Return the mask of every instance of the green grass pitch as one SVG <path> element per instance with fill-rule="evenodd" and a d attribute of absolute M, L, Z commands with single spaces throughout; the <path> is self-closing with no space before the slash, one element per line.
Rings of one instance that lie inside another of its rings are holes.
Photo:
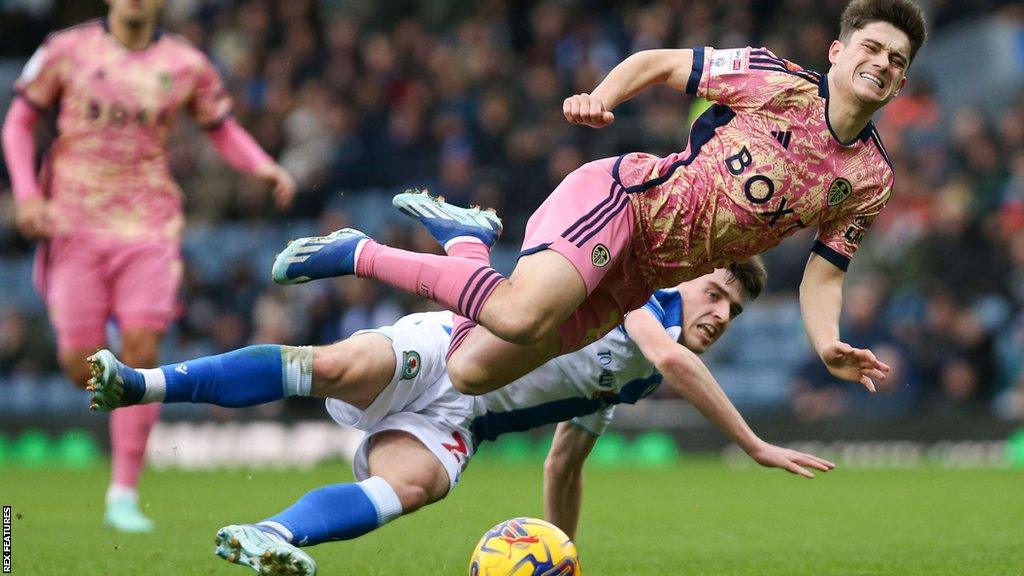
<path fill-rule="evenodd" d="M 838 470 L 809 481 L 774 470 L 725 468 L 715 459 L 689 459 L 657 469 L 588 467 L 579 543 L 586 575 L 889 576 L 914 575 L 1024 576 L 1024 471 L 1018 469 L 956 470 L 925 468 L 906 470 Z M 13 506 L 13 574 L 21 576 L 250 575 L 249 569 L 229 565 L 212 554 L 214 532 L 224 524 L 257 520 L 282 509 L 312 487 L 352 479 L 347 467 L 339 463 L 304 471 L 147 472 L 141 485 L 148 512 L 158 524 L 157 534 L 140 536 L 119 535 L 100 526 L 100 502 L 106 481 L 106 468 L 79 470 L 0 468 L 0 504 Z M 481 459 L 468 469 L 458 489 L 448 499 L 357 540 L 320 545 L 309 550 L 319 563 L 321 575 L 465 575 L 469 554 L 482 532 L 494 523 L 518 515 L 542 516 L 539 464 L 505 464 Z"/>

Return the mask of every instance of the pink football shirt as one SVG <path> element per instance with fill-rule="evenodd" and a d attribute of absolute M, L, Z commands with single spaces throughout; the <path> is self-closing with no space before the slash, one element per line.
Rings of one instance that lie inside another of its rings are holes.
<path fill-rule="evenodd" d="M 184 107 L 200 125 L 211 128 L 228 117 L 232 106 L 216 70 L 203 53 L 178 36 L 159 32 L 147 47 L 136 51 L 125 47 L 107 29 L 105 20 L 96 20 L 52 34 L 31 58 L 14 87 L 17 93 L 40 111 L 58 106 L 57 135 L 44 166 L 42 186 L 53 204 L 58 233 L 97 232 L 129 240 L 179 237 L 183 229 L 182 194 L 171 175 L 167 161 L 166 139 L 179 110 Z"/>
<path fill-rule="evenodd" d="M 701 276 L 734 261 L 760 253 L 801 228 L 818 226 L 814 251 L 845 271 L 863 236 L 888 199 L 893 183 L 893 171 L 872 122 L 852 142 L 840 142 L 828 124 L 828 77 L 802 69 L 762 48 L 718 50 L 709 47 L 694 49 L 694 63 L 686 91 L 716 103 L 693 124 L 687 150 L 661 158 L 641 153 L 626 154 L 618 160 L 614 175 L 629 194 L 639 221 L 635 239 L 645 278 L 652 287 L 666 287 Z"/>

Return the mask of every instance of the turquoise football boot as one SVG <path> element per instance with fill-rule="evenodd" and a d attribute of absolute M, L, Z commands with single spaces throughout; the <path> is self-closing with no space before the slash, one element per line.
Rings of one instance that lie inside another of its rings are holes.
<path fill-rule="evenodd" d="M 91 392 L 90 406 L 92 410 L 98 410 L 110 411 L 116 408 L 137 404 L 142 398 L 146 389 L 144 377 L 139 372 L 117 360 L 113 353 L 105 349 L 97 352 L 87 358 L 92 375 L 87 384 L 86 389 Z"/>
<path fill-rule="evenodd" d="M 215 539 L 215 554 L 231 563 L 247 566 L 262 576 L 315 576 L 317 570 L 316 563 L 310 556 L 297 547 L 286 542 L 274 534 L 255 525 L 230 525 L 220 529 Z"/>
<path fill-rule="evenodd" d="M 104 518 L 104 524 L 120 532 L 129 533 L 148 533 L 154 531 L 154 523 L 142 513 L 136 500 L 132 498 L 117 498 L 106 504 Z"/>
<path fill-rule="evenodd" d="M 445 202 L 444 198 L 431 196 L 426 191 L 410 190 L 393 197 L 392 203 L 400 212 L 419 221 L 438 242 L 445 248 L 451 240 L 460 237 L 474 237 L 489 247 L 493 247 L 502 233 L 503 227 L 502 222 L 493 209 L 483 210 L 478 207 L 464 208 L 458 207 Z"/>

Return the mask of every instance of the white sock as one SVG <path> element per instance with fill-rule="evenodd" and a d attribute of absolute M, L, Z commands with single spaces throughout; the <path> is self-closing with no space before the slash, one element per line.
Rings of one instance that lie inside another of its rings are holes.
<path fill-rule="evenodd" d="M 143 376 L 145 383 L 145 391 L 139 402 L 141 404 L 159 402 L 164 402 L 166 395 L 166 381 L 165 376 L 162 370 L 157 367 L 152 369 L 136 369 Z"/>
<path fill-rule="evenodd" d="M 394 489 L 382 478 L 378 476 L 374 476 L 358 483 L 376 508 L 378 516 L 378 526 L 382 526 L 402 515 L 402 505 Z"/>
<path fill-rule="evenodd" d="M 370 239 L 365 239 L 358 242 L 354 253 L 353 262 L 353 271 L 358 269 L 358 262 L 364 247 L 369 240 Z"/>
<path fill-rule="evenodd" d="M 281 346 L 283 391 L 285 397 L 296 396 L 309 396 L 311 392 L 313 360 L 313 347 L 309 346 L 296 347 L 288 346 Z"/>
<path fill-rule="evenodd" d="M 265 521 L 257 523 L 257 526 L 263 526 L 269 528 L 271 531 L 269 535 L 286 543 L 290 543 L 293 538 L 293 534 L 283 525 L 274 521 Z"/>
<path fill-rule="evenodd" d="M 478 238 L 471 236 L 456 236 L 444 243 L 443 247 L 446 253 L 452 245 L 465 242 L 474 242 L 480 244 L 484 244 L 483 241 Z"/>

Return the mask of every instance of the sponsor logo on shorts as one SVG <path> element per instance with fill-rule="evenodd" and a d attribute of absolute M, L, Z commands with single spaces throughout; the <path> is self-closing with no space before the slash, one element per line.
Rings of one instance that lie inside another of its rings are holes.
<path fill-rule="evenodd" d="M 442 447 L 449 451 L 458 464 L 462 464 L 464 459 L 468 459 L 468 447 L 465 441 L 459 433 L 454 430 L 451 435 L 455 443 L 441 443 Z"/>
<path fill-rule="evenodd" d="M 829 207 L 833 207 L 841 203 L 851 195 L 853 190 L 850 182 L 844 178 L 836 178 L 829 187 L 827 198 L 827 203 Z"/>
<path fill-rule="evenodd" d="M 601 268 L 605 266 L 610 262 L 611 258 L 609 250 L 602 244 L 597 244 L 592 251 L 592 262 L 595 267 Z"/>
<path fill-rule="evenodd" d="M 419 373 L 421 366 L 421 358 L 419 353 L 415 351 L 405 351 L 403 354 L 403 363 L 401 379 L 404 380 L 415 378 Z"/>

